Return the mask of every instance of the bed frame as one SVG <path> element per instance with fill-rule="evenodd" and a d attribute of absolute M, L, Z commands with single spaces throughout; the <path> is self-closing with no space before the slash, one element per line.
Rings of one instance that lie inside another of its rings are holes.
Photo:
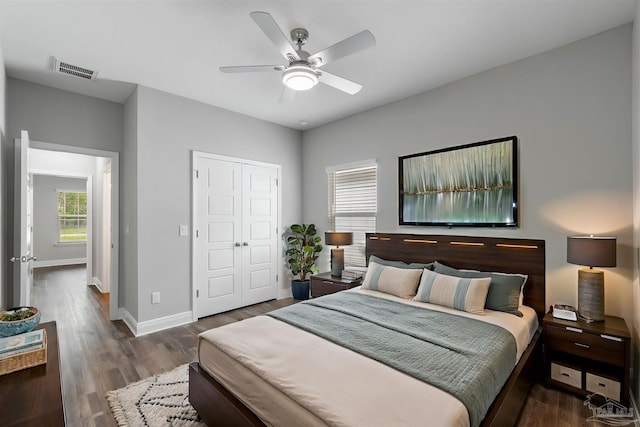
<path fill-rule="evenodd" d="M 524 292 L 524 303 L 535 310 L 541 323 L 545 310 L 545 244 L 543 240 L 437 235 L 394 234 L 389 233 L 367 233 L 366 256 L 375 255 L 384 259 L 411 262 L 428 262 L 436 260 L 452 267 L 509 273 L 520 273 L 529 275 Z M 189 400 L 204 421 L 210 426 L 266 426 L 263 422 L 246 406 L 199 366 L 198 362 L 193 362 L 189 368 Z M 481 425 L 485 427 L 514 426 L 532 385 L 536 380 L 542 361 L 541 326 L 488 411 Z"/>

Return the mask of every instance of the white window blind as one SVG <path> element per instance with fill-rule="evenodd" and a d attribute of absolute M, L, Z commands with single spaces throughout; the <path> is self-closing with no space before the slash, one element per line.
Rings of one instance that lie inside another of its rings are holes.
<path fill-rule="evenodd" d="M 377 166 L 374 160 L 359 164 L 340 166 L 328 169 L 328 210 L 329 222 L 328 226 L 330 231 L 353 231 L 353 244 L 345 247 L 345 266 L 366 266 L 365 251 L 365 232 L 376 232 L 377 196 Z"/>

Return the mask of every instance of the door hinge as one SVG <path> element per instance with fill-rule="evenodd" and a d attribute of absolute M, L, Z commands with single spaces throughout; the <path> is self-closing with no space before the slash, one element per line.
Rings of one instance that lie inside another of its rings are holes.
<path fill-rule="evenodd" d="M 199 298 L 199 290 L 196 290 L 196 297 Z"/>
<path fill-rule="evenodd" d="M 195 169 L 197 170 L 193 170 L 195 171 L 196 179 L 199 179 L 199 170 Z"/>
<path fill-rule="evenodd" d="M 280 185 L 279 184 L 279 179 L 276 178 L 275 181 L 276 186 Z"/>
<path fill-rule="evenodd" d="M 196 230 L 196 238 L 200 237 L 199 236 L 199 230 Z"/>
<path fill-rule="evenodd" d="M 276 278 L 276 282 L 280 281 L 279 280 L 279 276 L 277 273 Z"/>

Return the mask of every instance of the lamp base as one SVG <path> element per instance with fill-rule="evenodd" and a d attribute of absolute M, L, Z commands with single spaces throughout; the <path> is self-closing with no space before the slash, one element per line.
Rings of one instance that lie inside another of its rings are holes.
<path fill-rule="evenodd" d="M 344 269 L 344 249 L 338 248 L 332 248 L 331 251 L 331 275 L 334 276 L 341 277 L 342 272 Z"/>
<path fill-rule="evenodd" d="M 588 268 L 583 268 L 578 271 L 578 310 L 582 321 L 593 322 L 604 321 L 604 272 L 600 270 L 596 270 Z"/>

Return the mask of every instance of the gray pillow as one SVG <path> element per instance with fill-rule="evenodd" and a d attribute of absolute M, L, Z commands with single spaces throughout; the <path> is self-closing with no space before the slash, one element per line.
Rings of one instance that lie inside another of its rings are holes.
<path fill-rule="evenodd" d="M 520 295 L 523 286 L 527 279 L 526 275 L 489 272 L 483 272 L 472 270 L 459 270 L 435 261 L 433 270 L 438 273 L 459 277 L 468 278 L 474 278 L 491 277 L 491 282 L 485 304 L 485 308 L 508 313 L 515 315 L 523 318 L 523 314 L 518 310 L 520 303 Z"/>
<path fill-rule="evenodd" d="M 369 259 L 369 263 L 374 262 L 380 265 L 389 266 L 398 268 L 411 269 L 418 269 L 422 270 L 424 269 L 433 270 L 434 262 L 428 263 L 414 263 L 408 264 L 404 262 L 400 261 L 386 260 L 378 257 L 372 254 Z"/>

